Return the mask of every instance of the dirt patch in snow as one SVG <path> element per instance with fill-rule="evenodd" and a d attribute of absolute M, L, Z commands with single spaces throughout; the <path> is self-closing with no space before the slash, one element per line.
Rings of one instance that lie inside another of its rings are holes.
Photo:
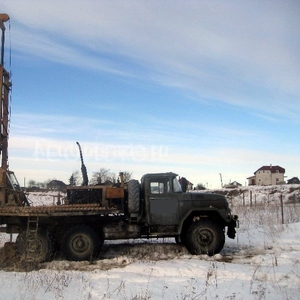
<path fill-rule="evenodd" d="M 40 264 L 40 268 L 48 269 L 63 270 L 92 271 L 96 269 L 104 270 L 108 270 L 116 268 L 122 268 L 134 262 L 154 262 L 164 260 L 170 260 L 190 255 L 184 246 L 173 243 L 146 243 L 140 242 L 136 243 L 130 242 L 125 242 L 121 243 L 110 243 L 104 244 L 100 255 L 97 259 L 90 262 L 86 261 L 83 262 L 67 261 L 61 253 L 57 253 L 55 259 L 51 262 Z"/>
<path fill-rule="evenodd" d="M 11 268 L 15 269 L 20 262 L 20 258 L 17 254 L 16 248 L 16 244 L 14 243 L 9 242 L 5 243 L 4 247 L 0 248 L 0 268 L 3 269 L 9 268 L 10 270 Z"/>
<path fill-rule="evenodd" d="M 183 245 L 179 245 L 174 242 L 147 242 L 139 241 L 135 243 L 133 242 L 107 243 L 104 244 L 100 255 L 96 260 L 79 262 L 66 260 L 61 252 L 56 253 L 55 259 L 52 261 L 33 265 L 27 264 L 17 254 L 15 243 L 6 243 L 5 246 L 0 249 L 0 269 L 7 271 L 29 271 L 41 269 L 64 270 L 86 271 L 101 270 L 107 270 L 119 268 L 123 268 L 128 265 L 134 263 L 140 263 L 145 262 L 154 264 L 158 261 L 164 261 L 169 260 L 198 258 L 200 260 L 212 260 L 224 262 L 232 262 L 232 255 L 239 250 L 229 248 L 222 254 L 218 254 L 213 257 L 211 257 L 204 255 L 195 256 L 190 254 Z"/>
<path fill-rule="evenodd" d="M 4 247 L 0 248 L 0 269 L 7 271 L 30 271 L 38 269 L 40 267 L 35 263 L 26 263 L 24 254 L 20 255 L 17 250 L 17 246 L 16 243 L 12 242 L 5 242 Z"/>

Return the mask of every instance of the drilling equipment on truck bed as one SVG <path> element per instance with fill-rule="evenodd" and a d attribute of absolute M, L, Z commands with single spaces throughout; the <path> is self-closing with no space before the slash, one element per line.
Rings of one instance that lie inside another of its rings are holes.
<path fill-rule="evenodd" d="M 10 97 L 11 85 L 10 74 L 4 66 L 5 32 L 5 22 L 9 21 L 9 15 L 1 13 L 0 16 L 1 40 L 1 51 L 0 74 L 0 89 L 1 93 L 0 106 L 0 148 L 1 156 L 0 179 L 0 206 L 11 205 L 30 205 L 16 178 L 13 172 L 9 170 L 8 157 L 8 147 L 9 129 Z"/>
<path fill-rule="evenodd" d="M 83 160 L 83 157 L 81 147 L 79 143 L 80 142 L 76 142 L 76 143 L 78 146 L 80 154 L 81 164 L 81 168 L 83 180 L 83 184 L 81 185 L 88 186 L 88 179 L 87 170 Z"/>

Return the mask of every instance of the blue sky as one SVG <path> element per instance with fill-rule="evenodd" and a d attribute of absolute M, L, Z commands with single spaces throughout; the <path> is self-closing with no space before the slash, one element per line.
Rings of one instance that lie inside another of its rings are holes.
<path fill-rule="evenodd" d="M 72 172 L 81 169 L 76 140 L 81 143 L 89 177 L 100 168 L 106 168 L 116 173 L 126 170 L 133 173 L 133 177 L 139 179 L 144 173 L 173 171 L 195 183 L 202 183 L 211 188 L 220 187 L 220 172 L 225 183 L 235 180 L 243 184 L 262 165 L 279 165 L 286 169 L 286 179 L 300 175 L 299 137 L 300 89 L 300 19 L 300 5 L 298 1 L 73 1 L 1 0 L 1 11 L 10 15 L 10 23 L 6 23 L 6 68 L 11 70 L 13 83 L 11 125 L 9 148 L 10 169 L 14 170 L 20 181 L 33 179 L 39 181 L 56 178 L 67 182 Z M 12 55 L 10 64 L 10 46 Z"/>

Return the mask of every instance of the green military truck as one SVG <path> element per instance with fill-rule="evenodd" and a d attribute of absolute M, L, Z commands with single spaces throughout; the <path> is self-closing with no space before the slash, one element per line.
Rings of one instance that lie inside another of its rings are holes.
<path fill-rule="evenodd" d="M 68 260 L 82 261 L 94 259 L 99 255 L 104 240 L 174 237 L 178 243 L 183 243 L 191 254 L 204 254 L 213 255 L 221 251 L 225 242 L 225 233 L 230 238 L 235 238 L 235 231 L 237 216 L 232 215 L 225 197 L 221 195 L 192 192 L 182 192 L 181 186 L 175 173 L 169 172 L 167 173 L 145 174 L 140 180 L 131 180 L 124 182 L 122 173 L 120 173 L 120 180 L 118 185 L 73 186 L 67 188 L 67 195 L 60 205 L 42 206 L 29 206 L 27 201 L 13 205 L 12 201 L 0 205 L 0 222 L 2 230 L 9 234 L 14 233 L 18 234 L 16 242 L 20 253 L 24 253 L 28 260 L 33 260 L 37 262 L 49 261 L 53 258 L 56 251 L 61 251 Z M 15 189 L 15 183 L 10 189 Z"/>

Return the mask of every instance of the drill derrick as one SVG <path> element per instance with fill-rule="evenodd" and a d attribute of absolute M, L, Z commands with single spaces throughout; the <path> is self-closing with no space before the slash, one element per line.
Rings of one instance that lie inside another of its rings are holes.
<path fill-rule="evenodd" d="M 13 172 L 9 171 L 8 154 L 9 123 L 10 97 L 11 86 L 10 73 L 5 69 L 4 64 L 4 54 L 5 32 L 5 27 L 4 23 L 9 20 L 9 15 L 1 13 L 0 16 L 1 42 L 0 74 L 0 91 L 1 95 L 0 100 L 0 153 L 1 157 L 0 178 L 0 206 L 11 205 L 29 205 L 28 201 L 17 180 Z"/>
<path fill-rule="evenodd" d="M 9 16 L 6 14 L 0 14 L 1 41 L 1 50 L 0 73 L 0 89 L 1 93 L 0 106 L 0 148 L 1 156 L 0 179 L 0 206 L 4 205 L 7 201 L 6 192 L 7 181 L 8 159 L 8 139 L 9 131 L 8 133 L 9 119 L 8 117 L 9 113 L 9 94 L 11 85 L 9 72 L 4 68 L 4 53 L 5 31 L 5 27 L 4 23 L 9 20 Z"/>

